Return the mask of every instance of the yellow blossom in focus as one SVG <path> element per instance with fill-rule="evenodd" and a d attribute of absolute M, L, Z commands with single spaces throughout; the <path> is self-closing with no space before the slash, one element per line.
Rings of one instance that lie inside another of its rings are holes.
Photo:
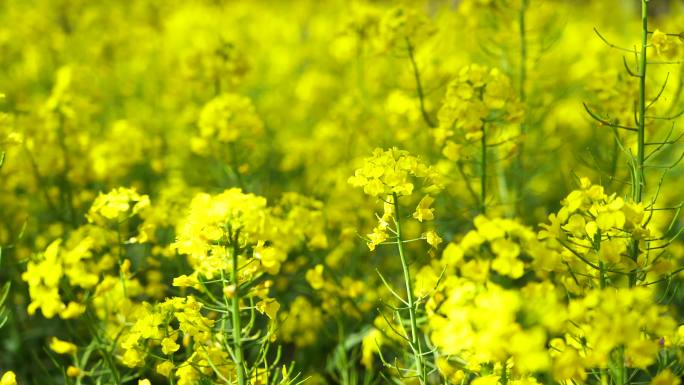
<path fill-rule="evenodd" d="M 77 346 L 72 343 L 58 339 L 57 337 L 52 337 L 49 344 L 50 349 L 59 354 L 74 354 L 77 350 Z"/>
<path fill-rule="evenodd" d="M 180 347 L 173 339 L 167 337 L 167 338 L 162 339 L 161 344 L 162 348 L 162 352 L 167 355 L 169 355 L 177 351 Z"/>
<path fill-rule="evenodd" d="M 274 299 L 265 299 L 261 301 L 256 304 L 256 310 L 263 314 L 266 314 L 271 320 L 275 320 L 277 313 L 280 308 L 280 304 Z"/>
<path fill-rule="evenodd" d="M 156 372 L 162 375 L 162 376 L 169 377 L 174 367 L 173 363 L 169 361 L 164 361 L 156 365 Z"/>
<path fill-rule="evenodd" d="M 413 218 L 414 218 L 421 222 L 425 220 L 429 221 L 434 219 L 434 208 L 430 208 L 435 199 L 427 195 L 422 198 L 417 207 L 415 212 L 413 214 Z"/>

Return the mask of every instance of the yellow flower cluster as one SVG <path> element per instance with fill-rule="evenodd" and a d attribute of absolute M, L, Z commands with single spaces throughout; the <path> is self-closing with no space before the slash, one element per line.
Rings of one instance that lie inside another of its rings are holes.
<path fill-rule="evenodd" d="M 202 109 L 200 113 L 198 122 L 199 132 L 201 140 L 208 141 L 217 140 L 222 143 L 231 143 L 237 141 L 241 136 L 251 137 L 258 136 L 263 130 L 263 124 L 256 112 L 254 106 L 249 98 L 235 94 L 226 93 L 218 96 L 207 103 Z"/>
<path fill-rule="evenodd" d="M 202 355 L 210 350 L 216 352 L 216 345 L 212 328 L 215 322 L 201 314 L 202 305 L 192 296 L 182 298 L 176 297 L 167 300 L 155 306 L 149 305 L 144 306 L 140 309 L 135 322 L 122 333 L 120 346 L 122 363 L 130 367 L 136 367 L 144 364 L 147 356 L 155 350 L 161 351 L 158 355 L 165 357 L 168 361 L 160 362 L 157 366 L 157 372 L 170 378 L 173 369 L 178 369 L 176 373 L 179 382 L 188 382 L 186 371 L 180 369 L 186 366 L 190 366 L 195 354 Z M 181 343 L 195 353 L 183 355 L 188 357 L 188 362 L 174 365 L 173 355 L 181 348 Z"/>
<path fill-rule="evenodd" d="M 402 50 L 414 49 L 407 46 L 424 40 L 431 35 L 435 33 L 435 26 L 425 13 L 413 8 L 407 8 L 397 7 L 386 12 L 380 21 L 379 26 L 380 39 L 386 49 L 396 49 Z"/>
<path fill-rule="evenodd" d="M 594 290 L 588 293 L 584 297 L 569 301 L 568 307 L 568 324 L 564 341 L 552 341 L 551 345 L 556 347 L 561 355 L 565 353 L 561 347 L 565 347 L 569 350 L 573 349 L 582 359 L 583 367 L 606 367 L 611 357 L 611 353 L 617 348 L 624 348 L 624 359 L 627 366 L 645 369 L 656 361 L 661 349 L 669 347 L 677 339 L 677 325 L 667 307 L 654 303 L 654 291 L 646 287 Z"/>
<path fill-rule="evenodd" d="M 466 279 L 453 278 L 447 280 L 444 291 L 433 298 L 428 306 L 429 312 L 429 322 L 431 333 L 431 338 L 444 355 L 460 359 L 465 363 L 460 369 L 478 372 L 488 364 L 510 362 L 515 376 L 524 376 L 549 369 L 551 361 L 546 351 L 547 333 L 540 320 L 526 313 L 526 301 L 534 300 L 552 305 L 554 296 L 553 287 L 544 287 L 539 290 L 507 290 L 493 283 L 482 284 Z M 558 320 L 558 315 L 549 314 L 544 317 L 554 317 Z M 547 310 L 555 311 L 554 306 L 547 306 Z"/>
<path fill-rule="evenodd" d="M 303 296 L 298 296 L 291 303 L 288 311 L 283 312 L 279 315 L 280 321 L 279 334 L 283 341 L 293 343 L 299 347 L 313 346 L 317 341 L 319 336 L 320 330 L 324 323 L 323 313 L 321 309 L 315 306 Z"/>
<path fill-rule="evenodd" d="M 42 254 L 36 255 L 34 260 L 28 263 L 26 271 L 22 275 L 22 279 L 28 283 L 30 296 L 32 300 L 28 307 L 29 314 L 34 314 L 39 308 L 47 319 L 58 315 L 63 319 L 76 318 L 85 312 L 85 305 L 70 300 L 68 304 L 63 303 L 60 291 L 62 280 L 66 279 L 73 288 L 91 289 L 100 282 L 99 273 L 108 270 L 116 263 L 113 257 L 105 255 L 96 261 L 92 259 L 102 247 L 102 243 L 112 239 L 112 235 L 94 227 L 86 226 L 73 233 L 71 237 L 65 244 L 59 239 L 51 243 Z"/>
<path fill-rule="evenodd" d="M 447 267 L 460 266 L 460 273 L 440 279 L 439 266 L 425 266 L 415 278 L 425 286 L 438 286 L 438 290 L 422 287 L 422 292 L 430 296 L 427 306 L 430 337 L 445 357 L 440 363 L 440 371 L 447 376 L 463 376 L 464 372 L 482 373 L 482 381 L 488 378 L 486 374 L 493 364 L 497 379 L 507 376 L 512 379 L 524 380 L 533 373 L 549 371 L 557 381 L 586 381 L 589 368 L 608 367 L 617 353 L 621 354 L 627 367 L 645 369 L 655 363 L 662 351 L 681 344 L 677 324 L 670 309 L 655 302 L 656 291 L 646 286 L 627 288 L 592 288 L 591 282 L 585 284 L 580 296 L 566 296 L 571 289 L 566 287 L 562 274 L 555 278 L 564 284 L 558 286 L 544 269 L 547 262 L 536 263 L 534 259 L 542 259 L 554 253 L 537 240 L 533 231 L 507 220 L 491 220 L 481 217 L 475 223 L 477 229 L 466 234 L 459 244 L 452 243 L 445 250 L 440 263 Z M 497 259 L 502 259 L 495 244 L 506 237 L 517 238 L 520 245 L 512 243 L 503 249 L 522 258 L 515 274 L 495 268 Z M 520 283 L 511 280 L 537 269 L 542 270 L 537 275 L 539 282 Z M 479 254 L 494 254 L 476 267 L 475 259 L 465 262 L 468 252 Z M 528 256 L 522 257 L 521 250 L 537 250 Z M 581 272 L 574 272 L 575 277 L 582 277 Z"/>
<path fill-rule="evenodd" d="M 462 276 L 481 282 L 486 281 L 492 272 L 513 279 L 521 278 L 532 266 L 538 267 L 542 264 L 546 264 L 549 257 L 547 249 L 537 239 L 536 233 L 530 228 L 522 225 L 514 220 L 496 218 L 490 219 L 484 216 L 479 216 L 474 219 L 475 229 L 466 233 L 458 243 L 450 243 L 443 252 L 443 262 L 451 268 L 457 268 Z"/>
<path fill-rule="evenodd" d="M 439 174 L 429 166 L 421 161 L 418 157 L 411 155 L 406 151 L 395 148 L 384 150 L 378 148 L 374 150 L 372 156 L 364 159 L 363 166 L 355 171 L 354 175 L 348 179 L 348 183 L 356 187 L 363 187 L 364 192 L 369 195 L 382 197 L 394 195 L 401 196 L 412 195 L 414 188 L 413 178 L 423 179 L 425 186 L 424 190 L 428 192 L 439 190 Z"/>
<path fill-rule="evenodd" d="M 294 194 L 285 194 L 278 206 L 268 207 L 265 198 L 233 188 L 213 196 L 205 193 L 197 194 L 190 203 L 189 215 L 177 225 L 177 240 L 171 246 L 182 254 L 187 254 L 195 271 L 210 279 L 231 268 L 230 255 L 235 247 L 238 251 L 246 251 L 252 255 L 239 255 L 247 265 L 243 274 L 250 276 L 263 272 L 274 274 L 278 273 L 290 250 L 305 242 L 313 249 L 327 246 L 323 219 L 320 212 L 320 203 Z"/>
<path fill-rule="evenodd" d="M 0 352 L 0 385 L 63 382 L 67 384 L 286 385 L 310 384 L 505 385 L 678 385 L 684 372 L 684 258 L 681 156 L 684 74 L 681 70 L 683 6 L 643 0 L 641 11 L 622 0 L 582 1 L 500 0 L 346 1 L 342 0 L 282 2 L 184 0 L 89 1 L 7 0 L 0 9 L 0 85 Z"/>
<path fill-rule="evenodd" d="M 462 134 L 467 141 L 475 141 L 481 139 L 485 124 L 495 124 L 499 122 L 516 123 L 520 122 L 523 116 L 523 108 L 514 91 L 507 76 L 498 69 L 473 64 L 465 67 L 460 71 L 457 77 L 448 84 L 443 104 L 439 111 L 439 127 L 432 132 L 439 143 L 453 136 L 458 137 Z M 457 143 L 452 141 L 449 148 L 453 148 Z"/>
<path fill-rule="evenodd" d="M 265 240 L 268 215 L 265 198 L 243 193 L 240 189 L 234 188 L 214 196 L 204 193 L 196 195 L 191 201 L 188 216 L 178 225 L 176 242 L 172 245 L 179 253 L 188 255 L 195 270 L 210 279 L 216 276 L 220 271 L 228 269 L 230 264 L 227 256 L 230 251 L 229 247 L 237 247 L 241 248 L 257 246 L 260 240 Z M 259 255 L 266 265 L 278 265 L 284 258 L 283 253 L 269 247 L 261 246 L 255 252 L 255 256 Z"/>
<path fill-rule="evenodd" d="M 134 189 L 120 187 L 113 190 L 105 194 L 100 193 L 93 203 L 87 215 L 88 222 L 100 224 L 113 223 L 118 224 L 143 211 L 151 204 L 148 196 L 137 193 Z"/>
<path fill-rule="evenodd" d="M 539 233 L 539 238 L 564 261 L 565 265 L 565 284 L 570 292 L 577 292 L 587 285 L 592 286 L 592 282 L 611 280 L 617 282 L 624 281 L 631 273 L 633 279 L 644 280 L 647 276 L 651 278 L 668 274 L 673 271 L 673 264 L 669 257 L 662 255 L 656 256 L 649 252 L 650 249 L 666 242 L 654 218 L 654 213 L 649 211 L 643 203 L 637 203 L 621 198 L 615 194 L 607 195 L 601 186 L 591 184 L 588 178 L 580 178 L 580 189 L 573 191 L 563 200 L 561 209 L 556 213 L 549 215 L 549 223 L 541 225 L 543 229 Z"/>

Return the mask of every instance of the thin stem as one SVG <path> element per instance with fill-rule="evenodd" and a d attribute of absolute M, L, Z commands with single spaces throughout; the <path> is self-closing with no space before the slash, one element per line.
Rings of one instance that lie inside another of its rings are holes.
<path fill-rule="evenodd" d="M 524 102 L 526 98 L 526 93 L 525 89 L 526 77 L 527 46 L 526 37 L 526 12 L 528 4 L 528 0 L 522 0 L 519 12 L 519 28 L 520 50 L 520 57 L 519 70 L 520 74 L 519 94 L 520 101 Z"/>
<path fill-rule="evenodd" d="M 407 299 L 411 328 L 411 346 L 413 353 L 417 370 L 421 385 L 427 384 L 427 377 L 423 362 L 422 348 L 418 334 L 416 311 L 416 304 L 413 297 L 410 273 L 404 250 L 402 239 L 401 218 L 397 193 L 392 193 L 395 212 L 397 236 L 399 240 L 397 244 L 402 266 L 407 295 Z"/>
<path fill-rule="evenodd" d="M 235 362 L 237 369 L 238 381 L 238 385 L 245 385 L 245 372 L 244 361 L 241 337 L 241 324 L 239 303 L 240 301 L 238 271 L 238 254 L 237 239 L 232 251 L 232 272 L 231 279 L 235 289 L 232 299 L 232 311 L 233 337 L 235 356 Z"/>
<path fill-rule="evenodd" d="M 58 129 L 58 140 L 60 148 L 62 152 L 63 160 L 63 167 L 61 175 L 63 186 L 60 186 L 60 191 L 63 201 L 66 203 L 67 213 L 70 223 L 74 229 L 78 225 L 76 216 L 73 196 L 73 192 L 69 178 L 69 172 L 71 169 L 71 165 L 68 148 L 66 142 L 66 134 L 64 129 L 65 121 L 65 117 L 63 113 L 59 112 L 58 114 L 59 118 Z"/>
<path fill-rule="evenodd" d="M 518 89 L 520 102 L 525 104 L 526 98 L 527 56 L 526 21 L 526 13 L 528 4 L 528 0 L 522 0 L 520 5 L 518 21 L 520 46 L 519 81 Z M 521 194 L 522 196 L 523 184 L 521 176 L 526 174 L 524 172 L 523 156 L 527 129 L 525 118 L 519 124 L 520 136 L 516 160 L 515 190 L 515 199 L 522 203 Z M 519 204 L 514 204 L 514 209 L 520 209 Z"/>
<path fill-rule="evenodd" d="M 93 314 L 93 310 L 88 306 L 84 315 L 85 315 L 86 324 L 91 334 L 96 338 L 96 348 L 103 358 L 113 379 L 114 384 L 120 385 L 121 381 L 119 373 L 117 369 L 111 353 L 107 348 L 101 336 L 99 331 L 95 325 L 96 318 Z"/>
<path fill-rule="evenodd" d="M 463 180 L 467 190 L 471 196 L 474 202 L 477 203 L 479 200 L 478 194 L 476 193 L 474 189 L 471 185 L 468 174 L 466 175 L 463 164 L 464 163 L 460 160 L 456 162 L 457 166 L 457 169 L 462 179 Z"/>
<path fill-rule="evenodd" d="M 415 61 L 414 49 L 408 38 L 406 38 L 407 49 L 409 58 L 411 63 L 416 84 L 417 92 L 420 104 L 421 113 L 424 120 L 429 127 L 433 128 L 438 127 L 432 120 L 426 110 L 425 105 L 425 98 L 419 71 L 418 69 L 416 59 Z"/>
<path fill-rule="evenodd" d="M 633 188 L 633 198 L 635 202 L 641 202 L 644 184 L 644 171 L 645 127 L 646 103 L 645 95 L 646 95 L 647 54 L 648 36 L 648 0 L 641 0 L 642 8 L 642 35 L 639 71 L 639 101 L 638 110 L 639 116 L 637 130 L 638 140 L 638 144 L 636 163 L 636 179 Z"/>
<path fill-rule="evenodd" d="M 238 185 L 244 192 L 245 188 L 245 184 L 241 174 L 239 170 L 239 163 L 238 154 L 235 142 L 231 142 L 229 145 L 229 149 L 230 155 L 229 154 L 230 162 L 230 166 L 232 170 L 235 175 Z"/>
<path fill-rule="evenodd" d="M 481 180 L 480 203 L 480 211 L 482 215 L 486 214 L 486 204 L 487 182 L 487 155 L 486 132 L 486 127 L 484 122 L 482 126 L 481 149 Z"/>
<path fill-rule="evenodd" d="M 632 199 L 639 204 L 642 200 L 643 188 L 645 184 L 644 169 L 645 131 L 646 100 L 645 96 L 647 67 L 648 25 L 648 0 L 641 0 L 642 20 L 642 35 L 639 71 L 639 90 L 638 111 L 637 154 L 634 175 L 634 182 L 632 185 Z M 636 261 L 639 254 L 639 240 L 634 240 L 631 245 L 630 256 L 632 260 Z M 630 286 L 636 285 L 636 272 L 630 273 L 629 282 Z"/>
<path fill-rule="evenodd" d="M 122 245 L 123 243 L 121 232 L 121 224 L 117 222 L 117 229 L 118 251 L 118 257 L 119 275 L 121 283 L 124 296 L 127 297 L 126 278 L 123 269 L 124 260 L 123 249 Z"/>

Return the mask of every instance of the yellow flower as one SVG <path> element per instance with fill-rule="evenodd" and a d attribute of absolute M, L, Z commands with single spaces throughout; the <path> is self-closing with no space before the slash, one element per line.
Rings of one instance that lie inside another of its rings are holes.
<path fill-rule="evenodd" d="M 167 337 L 167 338 L 162 339 L 161 344 L 162 348 L 162 352 L 167 355 L 170 355 L 175 352 L 180 348 L 180 345 L 176 343 L 173 339 Z"/>
<path fill-rule="evenodd" d="M 169 361 L 163 361 L 156 366 L 156 372 L 166 377 L 170 377 L 172 371 L 174 367 L 173 363 Z"/>
<path fill-rule="evenodd" d="M 141 379 L 138 381 L 138 385 L 151 385 L 151 384 L 150 380 L 146 379 Z"/>
<path fill-rule="evenodd" d="M 0 379 L 0 385 L 17 385 L 15 372 L 10 371 L 6 371 Z"/>
<path fill-rule="evenodd" d="M 69 366 L 67 369 L 66 373 L 68 377 L 70 377 L 74 378 L 79 376 L 82 372 L 80 369 L 74 366 Z"/>
<path fill-rule="evenodd" d="M 205 105 L 200 114 L 198 125 L 201 138 L 220 141 L 226 143 L 235 142 L 240 136 L 260 134 L 263 130 L 263 124 L 256 112 L 254 106 L 249 98 L 240 95 L 227 93 L 217 96 Z"/>
<path fill-rule="evenodd" d="M 442 259 L 445 264 L 452 266 L 456 266 L 460 265 L 460 264 L 463 259 L 464 255 L 463 250 L 458 244 L 454 243 L 449 243 L 444 250 L 442 255 Z"/>
<path fill-rule="evenodd" d="M 486 376 L 478 377 L 474 379 L 471 383 L 471 385 L 498 385 L 500 376 L 494 375 L 488 375 Z"/>
<path fill-rule="evenodd" d="M 680 378 L 674 375 L 670 369 L 666 369 L 659 373 L 651 379 L 650 385 L 679 385 L 681 382 Z M 1 381 L 0 384 L 1 385 Z"/>
<path fill-rule="evenodd" d="M 367 245 L 370 251 L 374 251 L 376 246 L 384 242 L 387 238 L 386 228 L 382 226 L 378 226 L 373 229 L 373 233 L 367 234 L 368 240 Z"/>
<path fill-rule="evenodd" d="M 194 287 L 200 284 L 199 283 L 196 273 L 189 276 L 184 274 L 180 276 L 173 279 L 172 286 L 177 287 Z"/>
<path fill-rule="evenodd" d="M 644 339 L 637 339 L 628 343 L 625 352 L 625 360 L 629 367 L 633 367 L 645 369 L 653 363 L 654 363 L 658 353 L 659 347 L 657 342 Z"/>
<path fill-rule="evenodd" d="M 122 358 L 123 364 L 127 366 L 132 368 L 140 365 L 144 362 L 143 357 L 140 352 L 136 349 L 128 349 L 124 354 Z"/>
<path fill-rule="evenodd" d="M 86 309 L 85 305 L 74 302 L 69 302 L 65 309 L 62 310 L 59 315 L 61 319 L 72 319 L 77 317 L 85 313 Z"/>
<path fill-rule="evenodd" d="M 652 35 L 651 42 L 656 51 L 658 55 L 665 54 L 669 53 L 673 48 L 674 44 L 672 42 L 669 38 L 668 35 L 662 32 L 657 28 Z"/>
<path fill-rule="evenodd" d="M 320 290 L 324 285 L 325 281 L 323 275 L 324 265 L 318 264 L 313 269 L 309 269 L 306 273 L 306 277 L 305 277 L 307 281 L 311 286 L 315 290 Z"/>
<path fill-rule="evenodd" d="M 269 298 L 261 301 L 256 304 L 256 309 L 262 314 L 266 314 L 271 320 L 275 320 L 278 311 L 281 305 L 274 299 Z"/>
<path fill-rule="evenodd" d="M 448 378 L 450 382 L 456 384 L 461 383 L 465 376 L 463 370 L 458 369 L 451 365 L 451 364 L 445 357 L 440 357 L 437 361 L 437 367 L 439 371 L 444 377 Z"/>
<path fill-rule="evenodd" d="M 58 339 L 57 337 L 52 337 L 49 344 L 50 349 L 59 354 L 74 354 L 77 350 L 77 346 L 72 343 Z"/>
<path fill-rule="evenodd" d="M 448 140 L 443 148 L 442 153 L 446 158 L 453 161 L 457 161 L 461 158 L 462 146 L 450 140 Z"/>
<path fill-rule="evenodd" d="M 425 195 L 421 200 L 418 205 L 415 212 L 413 214 L 413 218 L 417 219 L 420 223 L 424 220 L 434 220 L 434 208 L 430 208 L 431 204 L 434 202 L 434 198 L 430 197 L 429 195 Z"/>
<path fill-rule="evenodd" d="M 361 361 L 364 366 L 368 369 L 373 369 L 374 354 L 378 352 L 379 347 L 383 345 L 384 337 L 382 333 L 378 329 L 373 328 L 363 337 L 362 342 L 362 357 Z"/>
<path fill-rule="evenodd" d="M 274 275 L 278 273 L 283 262 L 287 259 L 287 255 L 284 251 L 280 249 L 275 247 L 271 247 L 263 246 L 262 242 L 255 247 L 254 254 L 255 259 L 260 260 L 262 266 L 264 270 L 270 274 Z"/>
<path fill-rule="evenodd" d="M 587 375 L 580 356 L 574 348 L 567 348 L 558 356 L 556 358 L 553 365 L 553 376 L 558 381 L 567 381 L 573 379 L 583 381 L 586 379 Z"/>
<path fill-rule="evenodd" d="M 434 231 L 429 231 L 423 234 L 425 238 L 427 243 L 433 247 L 435 247 L 435 248 L 442 242 L 442 238 Z"/>
<path fill-rule="evenodd" d="M 225 297 L 231 299 L 229 298 L 234 298 L 234 297 L 236 293 L 236 286 L 233 284 L 228 285 L 224 286 L 223 290 L 222 290 Z"/>

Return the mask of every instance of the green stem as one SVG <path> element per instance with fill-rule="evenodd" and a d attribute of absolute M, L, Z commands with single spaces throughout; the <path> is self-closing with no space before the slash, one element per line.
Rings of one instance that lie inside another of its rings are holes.
<path fill-rule="evenodd" d="M 641 48 L 638 78 L 639 78 L 639 88 L 638 111 L 637 153 L 636 162 L 634 166 L 634 179 L 632 187 L 632 197 L 635 203 L 639 203 L 642 201 L 643 189 L 645 184 L 644 167 L 646 101 L 647 50 L 648 40 L 648 0 L 641 0 L 642 30 Z M 631 247 L 631 257 L 635 262 L 638 257 L 639 253 L 639 240 L 633 240 Z M 636 285 L 636 272 L 630 273 L 629 282 L 630 286 Z"/>
<path fill-rule="evenodd" d="M 521 102 L 525 102 L 526 96 L 525 88 L 526 78 L 527 44 L 526 43 L 526 12 L 528 4 L 528 0 L 522 0 L 519 12 L 519 18 L 518 22 L 519 26 L 520 52 L 519 74 L 520 78 L 519 91 L 519 97 Z M 525 127 L 521 125 L 521 127 Z"/>
<path fill-rule="evenodd" d="M 113 358 L 111 352 L 107 348 L 105 342 L 100 335 L 100 332 L 95 324 L 97 319 L 90 307 L 92 305 L 88 305 L 85 314 L 86 327 L 87 327 L 96 340 L 96 348 L 104 360 L 107 367 L 111 375 L 115 385 L 121 385 L 121 380 Z"/>
<path fill-rule="evenodd" d="M 485 124 L 482 125 L 481 150 L 481 180 L 480 203 L 480 209 L 482 215 L 486 214 L 486 204 L 487 182 L 487 152 L 486 129 Z"/>
<path fill-rule="evenodd" d="M 339 342 L 337 348 L 339 353 L 339 357 L 341 361 L 339 369 L 340 370 L 341 382 L 342 385 L 350 385 L 351 383 L 349 379 L 349 364 L 347 359 L 347 355 L 344 343 L 345 339 L 344 334 L 344 327 L 342 322 L 338 317 L 337 321 L 338 333 L 338 338 Z"/>
<path fill-rule="evenodd" d="M 407 304 L 411 327 L 411 347 L 414 357 L 416 367 L 421 385 L 427 384 L 427 376 L 423 362 L 422 348 L 418 334 L 416 307 L 413 296 L 410 272 L 404 250 L 400 216 L 400 211 L 397 193 L 392 194 L 394 206 L 396 222 L 397 244 L 402 266 L 407 296 Z"/>
<path fill-rule="evenodd" d="M 619 354 L 618 359 L 621 361 L 617 363 L 618 367 L 619 365 L 618 376 L 616 383 L 618 385 L 626 385 L 630 382 L 627 376 L 625 364 L 625 356 L 624 347 L 619 348 Z"/>
<path fill-rule="evenodd" d="M 526 100 L 526 87 L 527 70 L 526 66 L 527 62 L 527 49 L 526 26 L 526 13 L 528 4 L 528 0 L 522 0 L 519 11 L 518 20 L 520 45 L 519 82 L 518 90 L 520 102 L 524 104 Z M 519 212 L 523 209 L 518 202 L 522 202 L 521 198 L 523 187 L 523 182 L 521 176 L 525 175 L 524 170 L 523 157 L 527 127 L 524 117 L 519 126 L 520 134 L 520 140 L 518 144 L 518 148 L 515 167 L 516 171 L 514 187 L 515 191 L 514 198 L 518 201 L 513 203 L 513 208 Z"/>
<path fill-rule="evenodd" d="M 429 127 L 433 128 L 438 127 L 432 120 L 426 110 L 425 105 L 425 98 L 419 71 L 418 69 L 416 59 L 415 61 L 414 49 L 410 42 L 408 38 L 406 38 L 407 49 L 410 61 L 413 71 L 418 96 L 420 105 L 421 113 L 424 120 Z"/>
<path fill-rule="evenodd" d="M 239 170 L 239 166 L 237 149 L 234 141 L 229 144 L 230 159 L 230 163 L 232 170 L 235 175 L 238 185 L 244 192 L 245 190 L 245 186 L 244 181 L 241 174 Z"/>
<path fill-rule="evenodd" d="M 244 361 L 241 337 L 241 324 L 239 303 L 240 301 L 239 290 L 238 267 L 238 250 L 237 246 L 234 246 L 232 252 L 232 275 L 231 277 L 232 283 L 235 287 L 235 291 L 232 300 L 233 339 L 238 379 L 238 385 L 246 385 Z"/>
<path fill-rule="evenodd" d="M 123 242 L 121 234 L 121 224 L 117 222 L 117 229 L 118 251 L 118 257 L 119 275 L 121 283 L 124 296 L 127 297 L 126 279 L 125 274 L 122 268 L 124 261 L 123 248 L 122 246 Z"/>
<path fill-rule="evenodd" d="M 638 77 L 639 77 L 638 134 L 638 145 L 635 174 L 636 178 L 633 188 L 633 198 L 635 202 L 641 202 L 643 189 L 645 184 L 644 175 L 644 160 L 645 138 L 645 128 L 646 102 L 645 98 L 646 90 L 647 58 L 648 30 L 648 0 L 641 0 L 642 14 L 642 33 L 639 71 Z"/>
<path fill-rule="evenodd" d="M 69 172 L 71 169 L 71 165 L 68 148 L 66 142 L 66 134 L 64 129 L 65 121 L 65 116 L 60 112 L 58 113 L 59 119 L 59 123 L 57 128 L 59 145 L 62 152 L 63 160 L 63 169 L 61 173 L 62 183 L 60 186 L 60 193 L 67 209 L 67 217 L 73 228 L 77 227 L 78 223 L 76 216 L 73 194 L 71 183 L 69 180 Z"/>

